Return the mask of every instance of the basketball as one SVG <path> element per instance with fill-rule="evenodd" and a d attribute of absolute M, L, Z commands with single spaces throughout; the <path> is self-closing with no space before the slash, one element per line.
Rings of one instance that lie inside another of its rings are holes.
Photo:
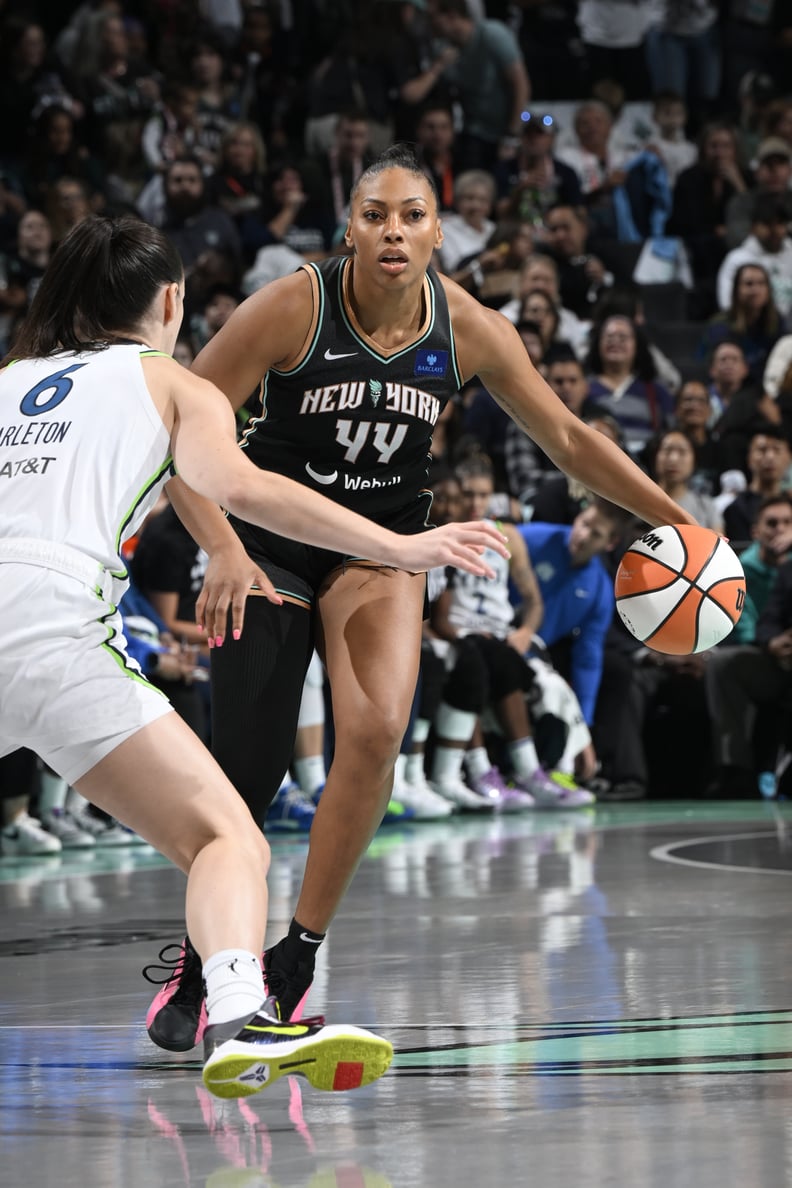
<path fill-rule="evenodd" d="M 668 655 L 687 655 L 708 650 L 729 635 L 741 614 L 746 595 L 745 577 L 739 558 L 726 541 L 715 532 L 702 526 L 672 525 L 649 530 L 629 547 L 621 559 L 615 579 L 615 594 L 618 613 L 630 633 L 651 649 Z"/>

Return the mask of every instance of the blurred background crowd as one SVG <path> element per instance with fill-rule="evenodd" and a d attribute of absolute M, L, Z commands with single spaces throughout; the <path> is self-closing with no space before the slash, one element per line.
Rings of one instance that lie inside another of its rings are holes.
<path fill-rule="evenodd" d="M 792 7 L 780 0 L 88 0 L 0 0 L 0 349 L 7 351 L 56 245 L 90 212 L 132 212 L 171 235 L 184 260 L 187 292 L 179 361 L 188 364 L 246 295 L 307 261 L 342 252 L 350 189 L 366 165 L 393 140 L 410 141 L 439 194 L 444 240 L 434 266 L 516 324 L 530 359 L 572 410 L 612 437 L 703 523 L 725 533 L 744 558 L 750 600 L 738 630 L 711 654 L 677 659 L 655 655 L 627 636 L 613 612 L 612 583 L 603 583 L 597 620 L 563 621 L 551 642 L 540 624 L 529 650 L 564 676 L 581 706 L 589 738 L 561 773 L 608 798 L 783 795 L 792 693 L 792 475 Z M 474 377 L 444 413 L 434 435 L 430 481 L 448 515 L 468 515 L 483 481 L 492 488 L 487 513 L 520 526 L 536 568 L 528 525 L 554 524 L 576 539 L 598 510 L 589 493 L 572 485 L 514 425 Z M 135 581 L 126 620 L 149 672 L 208 741 L 206 657 L 191 615 L 203 572 L 201 555 L 167 507 L 128 548 Z M 65 845 L 68 814 L 99 832 L 80 804 L 51 789 L 35 761 L 19 756 L 0 772 L 7 808 L 2 852 L 15 855 L 14 829 L 31 806 Z M 313 695 L 272 827 L 306 828 L 328 756 L 324 706 Z M 639 525 L 612 522 L 586 551 L 585 566 L 610 575 Z M 433 724 L 404 746 L 413 783 L 431 776 Z M 596 652 L 594 685 L 575 686 L 583 648 Z M 442 617 L 427 624 L 427 643 L 442 637 Z M 498 758 L 498 729 L 484 735 L 491 759 Z M 548 743 L 554 768 L 563 753 Z M 557 592 L 546 590 L 546 616 Z"/>

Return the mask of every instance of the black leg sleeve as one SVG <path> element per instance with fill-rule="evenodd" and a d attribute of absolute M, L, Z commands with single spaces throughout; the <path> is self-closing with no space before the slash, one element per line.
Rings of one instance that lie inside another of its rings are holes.
<path fill-rule="evenodd" d="M 289 602 L 278 608 L 262 597 L 251 597 L 247 601 L 242 639 L 234 642 L 229 624 L 224 645 L 211 651 L 212 753 L 261 825 L 292 758 L 304 679 L 313 649 L 312 613 Z"/>

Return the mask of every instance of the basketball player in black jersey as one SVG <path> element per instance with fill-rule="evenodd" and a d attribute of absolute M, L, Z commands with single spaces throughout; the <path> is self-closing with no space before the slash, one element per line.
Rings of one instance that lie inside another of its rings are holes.
<path fill-rule="evenodd" d="M 303 267 L 250 296 L 198 355 L 192 369 L 220 386 L 236 410 L 260 387 L 262 407 L 242 446 L 256 464 L 283 473 L 382 524 L 407 532 L 429 530 L 430 499 L 425 491 L 432 429 L 447 398 L 474 375 L 560 469 L 652 525 L 693 522 L 692 517 L 668 497 L 617 446 L 573 416 L 534 369 L 512 324 L 429 266 L 443 238 L 435 193 L 410 151 L 395 145 L 364 172 L 353 190 L 345 243 L 350 255 Z M 336 750 L 313 824 L 304 878 L 289 934 L 264 956 L 268 989 L 278 997 L 283 1017 L 290 1017 L 310 984 L 315 954 L 389 802 L 393 770 L 416 688 L 426 577 L 303 545 L 224 517 L 219 509 L 186 493 L 176 508 L 211 559 L 197 611 L 214 646 L 212 657 L 212 751 L 260 822 L 291 759 L 304 673 L 315 642 L 326 666 L 332 698 Z M 149 1034 L 164 1047 L 189 1047 L 200 1032 L 200 961 L 185 944 L 162 1008 L 149 1017 Z M 278 608 L 255 592 L 269 580 L 285 601 Z"/>

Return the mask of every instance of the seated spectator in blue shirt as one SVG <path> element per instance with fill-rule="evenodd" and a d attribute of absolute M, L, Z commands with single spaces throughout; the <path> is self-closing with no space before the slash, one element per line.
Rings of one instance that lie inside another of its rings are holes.
<path fill-rule="evenodd" d="M 587 724 L 592 724 L 602 669 L 605 640 L 615 609 L 613 582 L 600 556 L 616 544 L 623 530 L 626 513 L 597 495 L 575 518 L 571 526 L 532 522 L 518 526 L 525 540 L 544 603 L 544 612 L 539 634 L 557 668 L 569 681 L 581 705 Z"/>

